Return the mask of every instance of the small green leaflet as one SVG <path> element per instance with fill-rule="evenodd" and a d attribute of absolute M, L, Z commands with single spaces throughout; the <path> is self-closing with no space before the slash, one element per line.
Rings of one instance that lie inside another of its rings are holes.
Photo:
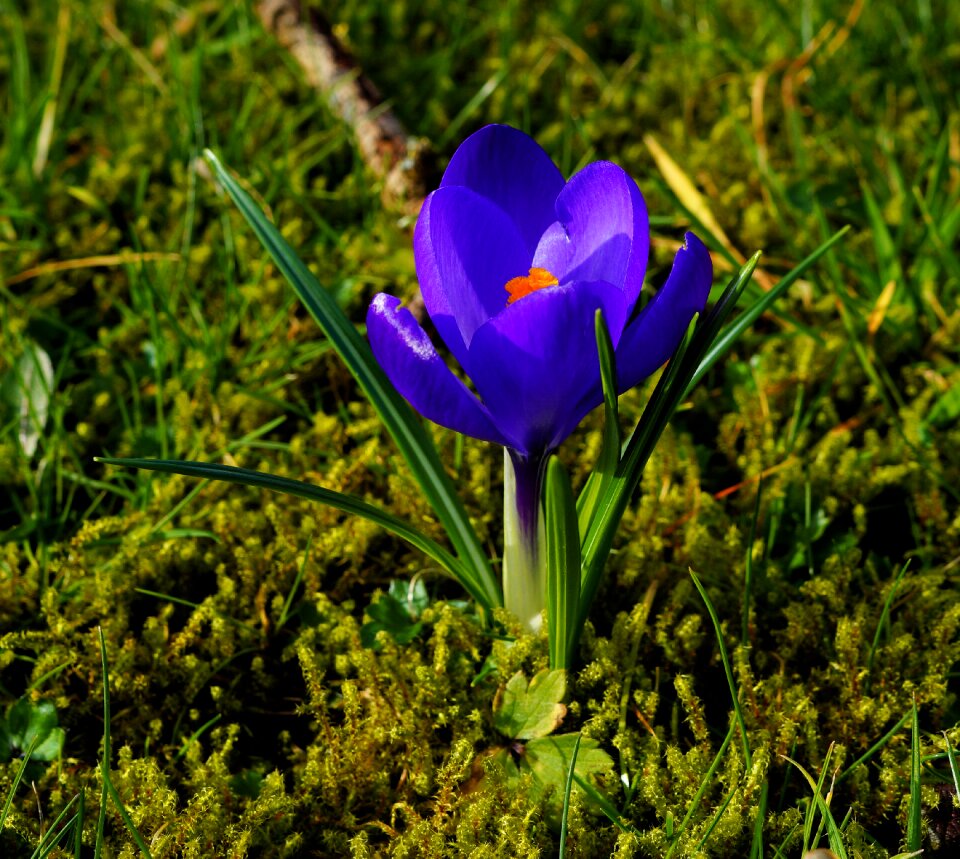
<path fill-rule="evenodd" d="M 580 745 L 576 757 L 574 773 L 580 779 L 607 774 L 612 770 L 613 761 L 595 740 L 573 733 L 551 736 L 552 731 L 558 727 L 567 712 L 562 700 L 565 694 L 566 672 L 562 670 L 542 670 L 528 682 L 520 671 L 511 678 L 495 706 L 494 724 L 498 731 L 513 740 L 525 740 L 522 744 L 516 743 L 509 749 L 501 749 L 495 756 L 510 781 L 528 773 L 532 778 L 532 789 L 535 796 L 551 792 L 550 815 L 559 815 L 571 762 L 580 737 Z"/>
<path fill-rule="evenodd" d="M 377 596 L 366 609 L 366 615 L 371 619 L 361 627 L 360 634 L 362 646 L 377 650 L 377 634 L 385 630 L 398 644 L 405 645 L 412 641 L 421 630 L 423 623 L 417 619 L 430 601 L 425 586 L 420 578 L 409 584 L 401 581 L 392 581 L 388 593 Z"/>
<path fill-rule="evenodd" d="M 31 760 L 47 762 L 55 760 L 61 753 L 65 737 L 63 729 L 58 726 L 58 716 L 54 705 L 51 701 L 41 700 L 35 703 L 26 698 L 21 698 L 9 708 L 5 720 L 0 721 L 0 761 L 9 761 L 15 755 L 23 754 L 35 740 L 36 744 L 31 755 Z"/>
<path fill-rule="evenodd" d="M 494 725 L 499 732 L 512 739 L 529 739 L 547 736 L 558 727 L 566 714 L 566 706 L 560 702 L 564 696 L 566 676 L 564 670 L 542 670 L 528 684 L 522 672 L 518 672 L 508 681 L 498 706 L 495 702 Z"/>

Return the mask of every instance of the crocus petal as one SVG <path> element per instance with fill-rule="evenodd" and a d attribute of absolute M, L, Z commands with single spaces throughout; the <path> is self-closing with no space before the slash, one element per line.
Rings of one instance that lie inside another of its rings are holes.
<path fill-rule="evenodd" d="M 510 279 L 528 274 L 530 256 L 519 233 L 507 214 L 491 201 L 466 188 L 453 186 L 436 190 L 425 200 L 415 229 L 414 250 L 417 273 L 425 305 L 434 324 L 453 354 L 469 373 L 468 349 L 475 330 L 504 307 L 508 297 L 504 286 Z"/>
<path fill-rule="evenodd" d="M 476 331 L 470 350 L 471 376 L 496 425 L 512 442 L 510 446 L 525 455 L 540 454 L 557 446 L 583 416 L 574 412 L 589 390 L 599 390 L 600 382 L 594 324 L 595 311 L 601 307 L 610 326 L 622 328 L 626 309 L 622 292 L 611 284 L 595 282 L 556 286 L 539 290 L 514 303 Z"/>
<path fill-rule="evenodd" d="M 672 355 L 684 334 L 694 314 L 702 311 L 706 303 L 712 282 L 712 263 L 707 247 L 692 233 L 686 233 L 684 246 L 677 253 L 672 270 L 665 284 L 627 327 L 616 351 L 618 386 L 621 392 L 628 390 L 650 375 Z"/>
<path fill-rule="evenodd" d="M 585 167 L 571 178 L 556 200 L 556 222 L 546 230 L 536 250 L 533 265 L 553 272 L 561 282 L 603 280 L 624 290 L 629 312 L 638 297 L 646 268 L 649 249 L 649 227 L 645 202 L 634 180 L 618 166 L 608 162 L 595 162 Z"/>
<path fill-rule="evenodd" d="M 423 416 L 436 423 L 467 435 L 501 444 L 508 442 L 494 425 L 487 410 L 458 378 L 451 371 L 437 353 L 429 337 L 412 315 L 395 297 L 382 293 L 374 297 L 367 314 L 367 333 L 375 357 L 399 393 Z"/>
<path fill-rule="evenodd" d="M 491 124 L 479 130 L 464 141 L 454 154 L 443 176 L 441 187 L 461 185 L 470 188 L 502 209 L 514 223 L 522 236 L 531 258 L 543 231 L 556 219 L 554 203 L 564 186 L 563 176 L 543 149 L 529 136 L 511 127 Z"/>

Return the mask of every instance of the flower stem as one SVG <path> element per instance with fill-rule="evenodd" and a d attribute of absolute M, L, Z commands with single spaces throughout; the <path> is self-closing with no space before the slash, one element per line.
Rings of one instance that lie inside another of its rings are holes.
<path fill-rule="evenodd" d="M 503 586 L 505 606 L 531 631 L 537 631 L 543 623 L 542 613 L 546 605 L 545 539 L 541 511 L 541 494 L 546 456 L 524 456 L 505 448 L 504 455 L 504 521 Z"/>

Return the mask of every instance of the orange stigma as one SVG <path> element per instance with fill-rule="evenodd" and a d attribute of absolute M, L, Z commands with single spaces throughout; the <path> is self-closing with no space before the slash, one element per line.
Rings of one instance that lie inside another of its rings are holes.
<path fill-rule="evenodd" d="M 528 276 L 520 276 L 513 278 L 506 283 L 505 288 L 509 295 L 507 302 L 508 306 L 514 302 L 540 289 L 559 284 L 558 278 L 545 268 L 531 267 Z"/>

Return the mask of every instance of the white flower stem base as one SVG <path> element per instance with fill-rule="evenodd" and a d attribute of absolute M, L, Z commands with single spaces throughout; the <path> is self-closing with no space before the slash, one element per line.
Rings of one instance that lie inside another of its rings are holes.
<path fill-rule="evenodd" d="M 532 632 L 538 631 L 543 623 L 543 613 L 546 606 L 546 562 L 545 539 L 540 499 L 543 474 L 543 458 L 529 459 L 504 449 L 504 519 L 503 586 L 505 606 Z"/>

